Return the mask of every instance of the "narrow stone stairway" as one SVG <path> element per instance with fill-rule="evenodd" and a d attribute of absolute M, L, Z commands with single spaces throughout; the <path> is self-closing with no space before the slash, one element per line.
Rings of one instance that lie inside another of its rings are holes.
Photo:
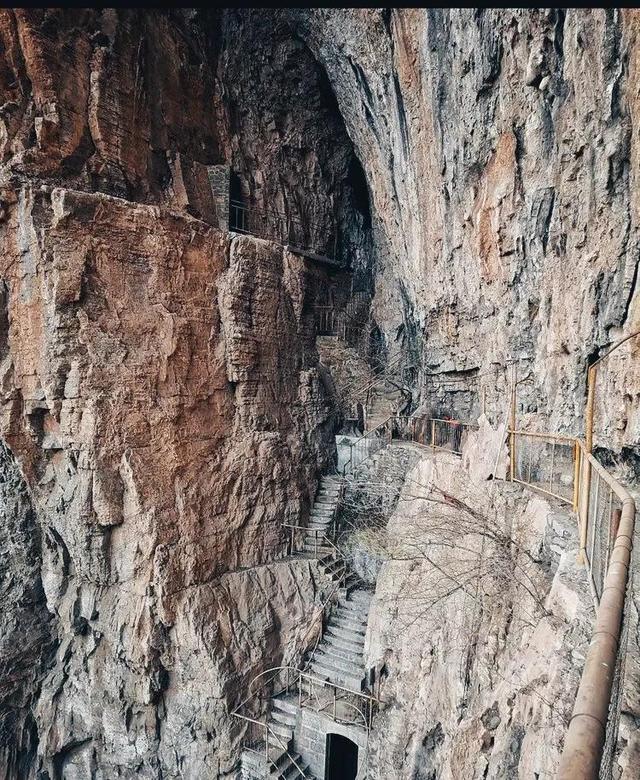
<path fill-rule="evenodd" d="M 294 744 L 294 732 L 298 715 L 297 696 L 282 694 L 271 699 L 271 709 L 267 721 L 273 744 L 269 748 L 269 763 L 267 767 L 267 774 L 263 774 L 264 770 L 264 744 L 254 751 L 243 751 L 242 766 L 243 777 L 252 777 L 265 776 L 274 780 L 298 780 L 302 778 L 315 779 L 309 769 L 309 765 L 295 749 Z M 277 735 L 278 741 L 271 735 Z"/>
<path fill-rule="evenodd" d="M 322 638 L 310 660 L 310 671 L 316 676 L 335 684 L 354 690 L 362 691 L 365 673 L 363 657 L 364 644 L 371 594 L 363 590 L 355 590 L 346 598 L 341 599 L 332 613 Z"/>
<path fill-rule="evenodd" d="M 321 478 L 312 509 L 308 525 L 309 530 L 304 541 L 304 552 L 314 555 L 318 557 L 322 554 L 328 554 L 331 549 L 325 540 L 324 536 L 329 534 L 335 517 L 343 480 L 336 475 L 326 475 Z"/>
<path fill-rule="evenodd" d="M 371 388 L 367 405 L 366 424 L 366 431 L 371 431 L 386 420 L 402 406 L 405 396 L 400 388 L 393 385 L 386 381 Z"/>

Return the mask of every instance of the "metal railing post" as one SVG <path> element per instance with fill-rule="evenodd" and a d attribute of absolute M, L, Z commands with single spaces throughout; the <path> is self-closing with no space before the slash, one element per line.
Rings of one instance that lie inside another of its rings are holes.
<path fill-rule="evenodd" d="M 516 461 L 516 385 L 517 367 L 515 363 L 512 368 L 511 408 L 510 409 L 510 425 L 512 433 L 510 439 L 511 446 L 510 459 L 510 480 L 515 481 Z"/>
<path fill-rule="evenodd" d="M 586 564 L 586 554 L 589 520 L 589 500 L 591 477 L 591 466 L 588 456 L 584 460 L 582 480 L 582 493 L 581 510 L 579 514 L 580 522 L 580 545 L 579 560 L 582 564 Z M 591 454 L 593 443 L 593 426 L 595 399 L 596 375 L 597 370 L 595 365 L 588 369 L 588 382 L 587 401 L 585 415 L 585 451 L 587 456 Z"/>
<path fill-rule="evenodd" d="M 572 503 L 574 512 L 578 513 L 578 509 L 580 490 L 580 477 L 581 451 L 577 440 L 574 444 L 574 473 L 573 496 L 573 501 Z"/>

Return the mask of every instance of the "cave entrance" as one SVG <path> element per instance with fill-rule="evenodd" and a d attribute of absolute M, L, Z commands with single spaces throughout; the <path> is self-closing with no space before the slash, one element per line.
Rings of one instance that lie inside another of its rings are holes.
<path fill-rule="evenodd" d="M 357 774 L 358 762 L 358 745 L 351 740 L 339 734 L 328 733 L 326 742 L 325 780 L 355 780 Z"/>

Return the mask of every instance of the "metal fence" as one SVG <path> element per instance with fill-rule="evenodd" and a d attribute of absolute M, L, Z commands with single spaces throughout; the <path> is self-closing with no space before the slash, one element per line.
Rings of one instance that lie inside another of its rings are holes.
<path fill-rule="evenodd" d="M 349 444 L 350 454 L 343 466 L 343 475 L 352 473 L 356 467 L 365 461 L 390 442 L 392 438 L 393 428 L 393 417 L 389 417 L 383 422 L 365 434 L 354 442 Z"/>
<path fill-rule="evenodd" d="M 571 505 L 577 515 L 580 535 L 580 555 L 586 567 L 596 609 L 596 623 L 586 658 L 558 773 L 558 780 L 614 780 L 618 734 L 622 704 L 630 618 L 629 574 L 636 508 L 632 496 L 596 459 L 580 440 L 549 434 L 509 430 L 511 479 Z"/>
<path fill-rule="evenodd" d="M 475 428 L 472 424 L 455 420 L 451 420 L 422 416 L 398 416 L 395 420 L 393 437 L 397 439 L 414 442 L 434 449 L 447 450 L 460 455 L 469 430 Z"/>
<path fill-rule="evenodd" d="M 510 442 L 510 471 L 511 480 L 526 485 L 569 504 L 576 509 L 577 505 L 579 448 L 574 438 L 514 430 L 509 432 Z"/>
<path fill-rule="evenodd" d="M 335 261 L 337 256 L 337 230 L 330 233 L 324 225 L 295 217 L 275 210 L 263 210 L 248 206 L 238 201 L 231 200 L 229 206 L 229 226 L 230 230 L 271 240 L 301 251 L 321 256 Z"/>
<path fill-rule="evenodd" d="M 624 501 L 630 496 L 595 458 L 580 447 L 580 479 L 583 486 L 583 494 L 578 511 L 583 537 L 581 545 L 584 558 L 588 568 L 597 604 L 601 598 L 611 555 L 619 529 Z"/>

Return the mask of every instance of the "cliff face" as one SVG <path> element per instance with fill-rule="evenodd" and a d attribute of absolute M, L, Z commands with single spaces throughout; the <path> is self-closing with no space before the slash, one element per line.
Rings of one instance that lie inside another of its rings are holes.
<path fill-rule="evenodd" d="M 2 665 L 12 671 L 0 736 L 3 777 L 30 777 L 39 769 L 48 777 L 212 776 L 228 774 L 237 758 L 238 725 L 227 715 L 255 673 L 282 660 L 293 660 L 311 638 L 317 584 L 311 565 L 278 565 L 285 548 L 281 522 L 298 520 L 313 493 L 316 476 L 333 457 L 329 403 L 320 380 L 309 308 L 318 280 L 302 260 L 267 242 L 230 236 L 198 217 L 196 185 L 184 196 L 185 173 L 216 160 L 215 105 L 207 91 L 214 78 L 204 55 L 189 38 L 189 21 L 151 13 L 86 12 L 76 19 L 64 12 L 4 12 L 5 80 L 14 79 L 15 101 L 5 104 L 3 187 L 0 434 L 4 443 L 2 490 L 12 497 L 3 508 L 3 558 L 7 560 L 9 609 L 2 612 Z"/>
<path fill-rule="evenodd" d="M 578 541 L 575 521 L 568 510 L 507 482 L 486 481 L 490 467 L 477 468 L 483 453 L 500 447 L 500 438 L 485 432 L 465 443 L 465 459 L 473 465 L 470 471 L 461 469 L 459 461 L 445 452 L 433 457 L 425 453 L 408 475 L 397 508 L 388 523 L 384 545 L 390 553 L 379 573 L 367 631 L 367 664 L 385 670 L 381 680 L 381 697 L 388 703 L 376 719 L 371 738 L 370 776 L 377 778 L 493 778 L 501 780 L 555 776 L 580 674 L 580 661 L 588 647 L 593 617 L 591 598 L 584 569 L 576 564 Z M 441 490 L 472 508 L 473 517 L 463 508 L 442 501 Z M 513 542 L 505 547 L 499 541 L 504 533 Z"/>
<path fill-rule="evenodd" d="M 546 417 L 554 429 L 582 433 L 587 358 L 640 326 L 638 283 L 638 204 L 635 195 L 638 150 L 637 13 L 616 11 L 394 10 L 291 10 L 297 30 L 326 69 L 350 135 L 365 169 L 375 219 L 377 316 L 390 342 L 421 356 L 422 367 L 438 372 L 485 371 L 519 358 L 519 377 L 531 374 L 531 381 L 519 387 L 520 412 Z M 612 369 L 598 414 L 601 445 L 617 450 L 637 444 L 640 434 L 636 340 Z M 488 398 L 490 410 L 503 419 L 507 408 L 492 379 Z M 500 369 L 496 377 L 502 391 L 506 374 Z"/>
<path fill-rule="evenodd" d="M 256 672 L 297 657 L 313 636 L 319 585 L 313 565 L 283 563 L 282 521 L 304 519 L 317 476 L 334 459 L 332 403 L 325 392 L 314 339 L 312 307 L 328 276 L 279 244 L 230 234 L 212 199 L 207 166 L 232 166 L 232 191 L 254 208 L 278 209 L 312 227 L 313 238 L 354 269 L 354 289 L 375 289 L 374 313 L 391 353 L 402 351 L 428 372 L 495 373 L 488 385 L 488 405 L 495 419 L 507 415 L 505 362 L 520 360 L 520 412 L 534 424 L 581 434 L 587 358 L 640 325 L 638 286 L 638 15 L 619 11 L 251 10 L 228 11 L 54 10 L 0 11 L 0 554 L 7 567 L 0 573 L 0 776 L 25 778 L 228 777 L 237 759 L 238 729 L 228 714 Z M 598 437 L 605 448 L 632 451 L 640 435 L 637 342 L 601 377 Z"/>

